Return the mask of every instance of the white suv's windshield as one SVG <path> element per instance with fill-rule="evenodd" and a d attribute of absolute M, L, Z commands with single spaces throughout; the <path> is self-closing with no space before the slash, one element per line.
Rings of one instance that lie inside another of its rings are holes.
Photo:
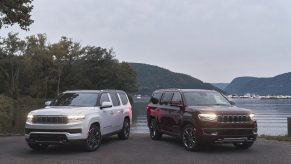
<path fill-rule="evenodd" d="M 52 102 L 51 106 L 72 106 L 87 107 L 91 107 L 96 106 L 97 101 L 98 93 L 64 93 L 59 96 Z"/>
<path fill-rule="evenodd" d="M 200 91 L 197 91 L 193 92 L 185 92 L 184 94 L 185 100 L 188 106 L 229 106 L 231 105 L 228 100 L 219 93 L 215 92 L 207 92 L 203 91 L 199 92 Z"/>

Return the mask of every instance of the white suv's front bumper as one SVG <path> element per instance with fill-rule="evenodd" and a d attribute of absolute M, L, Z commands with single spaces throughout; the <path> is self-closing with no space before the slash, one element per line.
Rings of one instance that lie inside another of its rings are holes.
<path fill-rule="evenodd" d="M 46 139 L 44 138 L 48 138 L 47 141 L 49 143 L 54 143 L 54 137 L 58 139 L 57 136 L 63 136 L 63 140 L 65 140 L 69 142 L 76 140 L 83 140 L 87 138 L 87 134 L 88 129 L 81 123 L 83 122 L 76 122 L 78 123 L 58 124 L 34 124 L 26 123 L 25 130 L 25 139 L 29 142 L 47 142 L 45 141 Z M 37 137 L 42 135 L 42 139 L 37 140 L 36 137 Z M 63 141 L 56 141 L 56 143 L 61 143 L 65 141 Z M 53 136 L 50 139 L 49 136 Z"/>

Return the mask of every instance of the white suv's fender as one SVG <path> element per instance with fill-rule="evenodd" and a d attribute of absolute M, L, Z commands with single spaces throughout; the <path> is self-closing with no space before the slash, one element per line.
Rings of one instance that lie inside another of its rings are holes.
<path fill-rule="evenodd" d="M 88 133 L 91 125 L 94 124 L 99 124 L 101 133 L 102 134 L 103 125 L 101 123 L 102 121 L 100 120 L 100 116 L 96 114 L 92 115 L 92 114 L 85 116 L 87 117 L 86 120 L 88 121 L 84 121 L 84 129 L 83 129 L 86 136 L 88 136 Z"/>

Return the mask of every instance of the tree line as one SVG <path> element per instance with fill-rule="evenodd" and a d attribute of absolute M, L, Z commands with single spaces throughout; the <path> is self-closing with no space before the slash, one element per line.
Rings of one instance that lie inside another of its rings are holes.
<path fill-rule="evenodd" d="M 118 61 L 115 57 L 113 50 L 94 46 L 81 46 L 79 42 L 74 42 L 70 39 L 66 37 L 62 37 L 58 42 L 50 44 L 47 42 L 46 34 L 33 35 L 20 40 L 17 33 L 9 33 L 7 37 L 0 39 L 0 94 L 3 94 L 15 99 L 23 95 L 28 95 L 34 98 L 53 98 L 62 91 L 74 89 L 103 89 L 107 88 L 112 89 L 119 89 L 124 90 L 127 92 L 133 92 L 137 90 L 135 83 L 136 74 L 127 63 Z"/>

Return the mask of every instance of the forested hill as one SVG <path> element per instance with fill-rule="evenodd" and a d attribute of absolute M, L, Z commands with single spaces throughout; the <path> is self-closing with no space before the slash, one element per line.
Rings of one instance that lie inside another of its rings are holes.
<path fill-rule="evenodd" d="M 144 95 L 151 95 L 153 91 L 157 89 L 170 88 L 179 88 L 200 89 L 212 89 L 220 91 L 222 91 L 208 83 L 205 83 L 200 80 L 188 75 L 180 73 L 176 73 L 166 69 L 151 65 L 139 63 L 129 63 L 129 64 L 136 73 L 137 75 L 137 85 L 139 86 L 139 90 L 138 93 Z"/>
<path fill-rule="evenodd" d="M 229 84 L 225 90 L 226 93 L 233 94 L 242 95 L 248 93 L 263 95 L 291 95 L 291 72 L 287 73 L 285 73 L 274 77 L 266 78 L 246 77 L 242 77 L 236 78 Z"/>

